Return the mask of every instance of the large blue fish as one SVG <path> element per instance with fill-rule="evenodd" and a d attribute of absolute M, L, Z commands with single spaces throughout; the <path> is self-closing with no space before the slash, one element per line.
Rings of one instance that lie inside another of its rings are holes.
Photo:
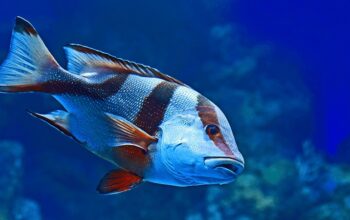
<path fill-rule="evenodd" d="M 73 43 L 65 47 L 68 63 L 67 71 L 61 67 L 47 49 L 34 27 L 27 21 L 18 17 L 12 35 L 10 50 L 7 58 L 0 67 L 0 92 L 10 93 L 19 92 L 39 92 L 49 94 L 61 103 L 65 110 L 58 110 L 48 114 L 30 113 L 34 116 L 46 122 L 82 145 L 88 150 L 114 164 L 117 168 L 109 172 L 103 177 L 97 189 L 101 193 L 106 194 L 122 192 L 130 189 L 143 181 L 176 186 L 187 186 L 211 184 L 224 184 L 233 181 L 244 169 L 244 160 L 236 145 L 230 125 L 221 110 L 209 100 L 183 83 L 151 67 L 114 57 L 106 53 Z"/>

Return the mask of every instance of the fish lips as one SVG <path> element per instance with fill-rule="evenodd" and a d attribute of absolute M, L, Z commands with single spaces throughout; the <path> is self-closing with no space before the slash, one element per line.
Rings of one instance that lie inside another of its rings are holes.
<path fill-rule="evenodd" d="M 244 169 L 244 162 L 235 158 L 229 157 L 205 157 L 204 160 L 204 164 L 208 167 L 225 173 L 226 174 L 235 176 L 235 177 L 242 173 L 242 172 Z"/>

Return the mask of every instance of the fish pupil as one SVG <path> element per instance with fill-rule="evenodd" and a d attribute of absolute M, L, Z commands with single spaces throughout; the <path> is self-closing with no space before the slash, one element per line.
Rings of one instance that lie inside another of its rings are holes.
<path fill-rule="evenodd" d="M 215 135 L 219 133 L 220 131 L 219 127 L 217 125 L 211 124 L 209 125 L 207 125 L 206 128 L 206 132 L 207 134 L 213 136 L 211 135 Z"/>

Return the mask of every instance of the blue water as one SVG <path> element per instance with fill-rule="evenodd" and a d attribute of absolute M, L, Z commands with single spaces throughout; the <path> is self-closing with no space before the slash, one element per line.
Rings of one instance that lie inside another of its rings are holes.
<path fill-rule="evenodd" d="M 149 184 L 145 184 L 129 192 L 113 196 L 101 196 L 94 189 L 102 176 L 113 167 L 105 161 L 101 160 L 58 132 L 28 115 L 26 109 L 43 113 L 62 108 L 52 97 L 38 94 L 0 95 L 0 215 L 0 219 L 218 219 L 347 219 L 350 214 L 350 113 L 350 70 L 349 66 L 350 36 L 350 3 L 346 1 L 255 1 L 251 0 L 149 1 L 33 1 L 3 1 L 0 10 L 0 59 L 5 58 L 15 17 L 19 15 L 27 19 L 34 25 L 57 60 L 64 66 L 66 62 L 62 47 L 68 43 L 78 43 L 102 50 L 123 58 L 153 66 L 183 81 L 207 96 L 220 106 L 230 120 L 239 147 L 247 162 L 246 169 L 236 182 L 222 186 L 179 188 Z"/>
<path fill-rule="evenodd" d="M 334 158 L 339 152 L 339 145 L 350 135 L 350 102 L 348 102 L 350 91 L 349 82 L 350 84 L 349 67 L 350 33 L 349 28 L 350 20 L 350 16 L 348 12 L 350 5 L 350 1 L 289 1 L 285 2 L 281 1 L 251 1 L 241 1 L 235 11 L 238 15 L 236 17 L 244 28 L 253 36 L 257 36 L 260 40 L 272 42 L 282 48 L 287 53 L 299 61 L 300 67 L 303 69 L 302 74 L 314 97 L 314 110 L 315 117 L 313 138 L 318 147 L 323 149 Z"/>

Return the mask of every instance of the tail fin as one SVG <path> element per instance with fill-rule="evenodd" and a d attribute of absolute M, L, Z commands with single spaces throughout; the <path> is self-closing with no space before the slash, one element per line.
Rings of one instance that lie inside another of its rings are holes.
<path fill-rule="evenodd" d="M 17 16 L 15 26 L 13 30 L 12 35 L 9 54 L 6 59 L 0 67 L 0 92 L 21 92 L 42 91 L 41 84 L 49 80 L 50 73 L 54 75 L 53 73 L 58 73 L 61 68 L 47 49 L 34 27 L 27 21 Z"/>

